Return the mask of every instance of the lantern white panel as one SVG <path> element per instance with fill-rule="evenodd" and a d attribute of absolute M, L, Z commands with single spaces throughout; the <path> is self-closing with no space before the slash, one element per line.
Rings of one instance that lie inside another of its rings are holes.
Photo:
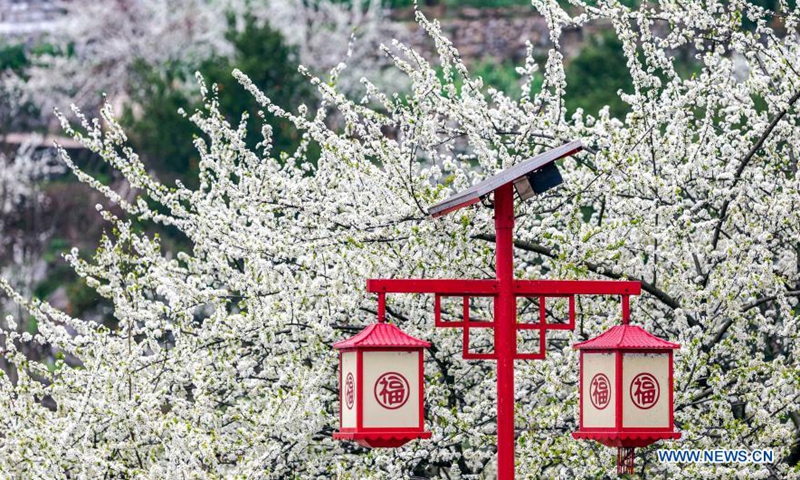
<path fill-rule="evenodd" d="M 371 428 L 384 427 L 414 428 L 419 426 L 420 394 L 419 359 L 420 355 L 418 351 L 404 352 L 365 351 L 363 355 L 364 394 L 363 427 Z"/>
<path fill-rule="evenodd" d="M 358 399 L 357 360 L 357 352 L 350 351 L 342 353 L 341 358 L 341 383 L 340 387 L 341 395 L 341 428 L 357 428 L 357 415 Z"/>
<path fill-rule="evenodd" d="M 615 426 L 615 414 L 616 396 L 615 387 L 616 383 L 615 354 L 609 353 L 596 353 L 582 352 L 582 385 L 581 396 L 582 418 L 582 428 L 607 428 Z"/>
<path fill-rule="evenodd" d="M 636 428 L 651 427 L 660 428 L 671 427 L 669 420 L 670 401 L 669 396 L 669 354 L 638 354 L 626 353 L 623 357 L 623 427 Z"/>

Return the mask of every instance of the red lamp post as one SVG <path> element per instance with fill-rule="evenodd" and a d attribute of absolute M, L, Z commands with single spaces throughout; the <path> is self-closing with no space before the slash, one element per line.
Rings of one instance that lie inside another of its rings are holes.
<path fill-rule="evenodd" d="M 522 280 L 513 278 L 513 261 L 514 191 L 524 200 L 561 183 L 561 177 L 554 162 L 584 149 L 580 141 L 573 141 L 523 162 L 481 182 L 429 208 L 428 213 L 435 218 L 481 201 L 492 194 L 495 217 L 496 245 L 496 278 L 470 280 L 448 279 L 435 280 L 421 279 L 371 279 L 367 281 L 367 291 L 378 294 L 379 321 L 384 319 L 386 293 L 426 293 L 435 295 L 434 310 L 436 327 L 463 328 L 463 359 L 493 360 L 497 361 L 497 470 L 499 480 L 513 480 L 515 469 L 515 443 L 514 410 L 515 403 L 514 360 L 536 360 L 546 358 L 546 330 L 573 330 L 575 325 L 575 295 L 620 295 L 623 300 L 623 316 L 627 319 L 628 296 L 641 294 L 641 282 L 627 281 Z M 469 347 L 469 331 L 474 328 L 493 328 L 495 352 L 487 353 L 471 353 Z M 493 299 L 494 321 L 471 321 L 469 317 L 469 297 L 489 297 Z M 547 297 L 567 298 L 569 303 L 568 323 L 546 323 L 546 304 Z M 519 297 L 537 297 L 539 305 L 539 323 L 518 323 L 516 302 Z M 463 301 L 463 318 L 459 321 L 443 321 L 441 313 L 441 297 L 461 297 Z M 517 338 L 519 330 L 539 330 L 538 352 L 520 352 L 517 348 Z M 334 434 L 336 438 L 356 439 L 369 446 L 390 446 L 391 441 L 381 445 L 358 436 L 342 424 L 341 432 Z M 395 440 L 400 445 L 413 438 L 423 438 L 424 433 L 420 417 L 419 428 L 403 441 Z M 349 340 L 336 346 L 348 345 L 347 349 L 353 348 Z M 369 328 L 352 339 L 364 335 Z"/>

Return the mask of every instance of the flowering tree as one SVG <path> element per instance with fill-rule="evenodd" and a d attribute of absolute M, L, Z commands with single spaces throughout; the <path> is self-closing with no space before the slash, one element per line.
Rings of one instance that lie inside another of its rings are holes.
<path fill-rule="evenodd" d="M 553 48 L 545 64 L 543 89 L 515 100 L 472 77 L 436 22 L 417 16 L 438 47 L 436 64 L 398 43 L 384 50 L 412 86 L 408 96 L 384 92 L 365 79 L 363 98 L 352 102 L 328 83 L 310 75 L 322 98 L 320 106 L 288 112 L 271 103 L 240 71 L 234 74 L 268 114 L 291 120 L 305 140 L 295 152 L 272 152 L 268 125 L 258 151 L 247 150 L 244 127 L 229 125 L 218 111 L 214 89 L 201 84 L 207 106 L 190 117 L 205 134 L 194 141 L 201 157 L 198 189 L 168 188 L 149 177 L 107 104 L 96 121 L 76 111 L 77 125 L 60 116 L 64 129 L 121 172 L 142 195 L 132 203 L 76 167 L 64 151 L 61 157 L 79 178 L 121 206 L 124 219 L 98 208 L 110 228 L 94 258 L 65 257 L 86 282 L 113 303 L 117 329 L 72 318 L 37 300 L 26 300 L 3 281 L 0 286 L 40 321 L 37 335 L 14 334 L 11 316 L 4 355 L 19 370 L 17 382 L 0 381 L 1 471 L 23 476 L 128 476 L 166 478 L 185 476 L 397 478 L 411 474 L 470 479 L 492 474 L 495 399 L 491 364 L 460 360 L 461 335 L 432 329 L 432 298 L 402 295 L 388 299 L 388 317 L 411 334 L 433 342 L 426 364 L 427 420 L 434 437 L 396 450 L 367 450 L 329 438 L 338 418 L 337 367 L 331 344 L 374 321 L 375 300 L 363 292 L 366 277 L 477 277 L 490 275 L 494 254 L 489 209 L 466 210 L 432 222 L 424 208 L 485 176 L 570 139 L 582 138 L 590 151 L 563 161 L 564 186 L 517 207 L 516 276 L 524 278 L 625 278 L 641 280 L 644 294 L 632 304 L 632 321 L 684 346 L 676 356 L 676 423 L 683 436 L 677 447 L 775 448 L 778 461 L 771 465 L 674 465 L 657 463 L 648 451 L 639 465 L 647 474 L 670 476 L 796 476 L 799 449 L 797 305 L 800 259 L 797 167 L 799 63 L 797 10 L 766 11 L 743 1 L 663 2 L 630 9 L 616 2 L 560 8 L 558 2 L 534 1 L 549 23 Z M 618 307 L 606 299 L 582 299 L 577 331 L 550 335 L 547 360 L 517 365 L 518 472 L 528 477 L 594 477 L 613 474 L 610 448 L 572 440 L 577 414 L 577 356 L 569 346 L 618 322 Z M 607 110 L 564 116 L 565 78 L 558 40 L 564 27 L 610 22 L 623 45 L 635 92 L 622 97 L 632 109 L 623 121 L 610 117 Z M 174 255 L 161 250 L 159 239 L 136 232 L 131 219 L 176 227 L 191 240 L 194 249 Z M 25 342 L 46 343 L 74 362 L 48 369 L 18 352 Z M 681 49 L 693 51 L 702 69 L 684 78 L 676 71 L 674 55 Z M 538 67 L 531 54 L 518 72 L 527 83 Z M 335 113 L 347 121 L 343 132 L 330 130 L 324 120 Z M 320 145 L 320 160 L 313 165 L 304 154 L 311 141 Z"/>
<path fill-rule="evenodd" d="M 47 41 L 58 47 L 48 54 L 40 54 L 29 71 L 31 77 L 27 84 L 42 109 L 48 112 L 55 106 L 70 102 L 92 109 L 101 103 L 100 93 L 106 93 L 115 103 L 125 99 L 132 89 L 133 72 L 144 64 L 160 71 L 178 64 L 191 69 L 214 56 L 225 56 L 233 53 L 227 18 L 232 20 L 235 31 L 244 30 L 246 16 L 252 16 L 271 25 L 285 36 L 290 44 L 298 46 L 303 63 L 314 70 L 327 71 L 349 57 L 354 60 L 354 75 L 365 70 L 369 48 L 375 45 L 383 25 L 382 12 L 377 2 L 362 0 L 346 3 L 329 0 L 278 0 L 266 2 L 247 0 L 176 0 L 169 2 L 154 0 L 119 0 L 111 1 L 78 0 L 65 3 L 66 14 L 58 21 Z M 357 37 L 361 40 L 354 48 L 350 48 L 351 39 Z"/>

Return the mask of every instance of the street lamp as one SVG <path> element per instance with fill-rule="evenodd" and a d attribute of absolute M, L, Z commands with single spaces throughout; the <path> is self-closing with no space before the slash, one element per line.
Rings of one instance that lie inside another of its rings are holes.
<path fill-rule="evenodd" d="M 514 390 L 514 361 L 519 360 L 534 360 L 546 358 L 546 330 L 575 329 L 575 295 L 617 295 L 622 297 L 623 317 L 627 323 L 629 295 L 640 295 L 641 286 L 639 281 L 521 280 L 513 277 L 513 261 L 514 191 L 523 200 L 560 184 L 562 179 L 555 164 L 557 160 L 581 151 L 584 147 L 580 141 L 572 141 L 513 166 L 470 187 L 429 208 L 428 213 L 435 218 L 477 203 L 492 195 L 496 236 L 496 279 L 367 279 L 367 291 L 378 294 L 379 322 L 383 322 L 385 311 L 385 296 L 389 293 L 426 293 L 435 295 L 434 308 L 435 327 L 462 328 L 464 332 L 463 359 L 496 360 L 497 377 L 497 470 L 499 480 L 514 479 L 515 463 Z M 469 330 L 473 328 L 489 328 L 493 330 L 495 351 L 487 353 L 470 353 L 469 348 Z M 569 322 L 548 324 L 546 320 L 546 298 L 567 298 L 569 307 Z M 470 321 L 469 302 L 470 297 L 491 297 L 493 301 L 493 321 Z M 518 323 L 517 318 L 517 301 L 520 297 L 537 298 L 539 305 L 539 323 Z M 457 321 L 442 321 L 441 316 L 441 299 L 445 297 L 461 297 L 463 304 L 463 317 Z M 517 337 L 520 330 L 539 330 L 538 352 L 521 352 L 517 350 Z M 335 437 L 357 439 L 348 429 L 344 424 Z M 413 433 L 418 439 L 431 434 L 424 431 L 420 416 L 418 426 Z M 366 387 L 358 386 L 356 391 L 363 397 Z M 343 385 L 340 377 L 340 387 L 347 393 L 347 377 Z M 673 424 L 670 415 L 669 428 Z M 410 416 L 407 422 L 414 424 Z"/>
<path fill-rule="evenodd" d="M 618 447 L 617 464 L 619 474 L 633 474 L 635 457 L 633 449 L 644 447 L 662 439 L 678 439 L 682 434 L 674 431 L 673 366 L 673 351 L 681 346 L 661 339 L 639 327 L 628 324 L 627 308 L 623 307 L 623 324 L 615 326 L 595 338 L 574 345 L 580 352 L 580 377 L 579 430 L 571 435 L 577 439 L 591 439 L 610 447 Z"/>

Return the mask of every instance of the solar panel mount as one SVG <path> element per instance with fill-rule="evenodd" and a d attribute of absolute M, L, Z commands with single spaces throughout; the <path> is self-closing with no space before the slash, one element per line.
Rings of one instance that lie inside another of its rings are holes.
<path fill-rule="evenodd" d="M 581 151 L 585 148 L 580 140 L 574 140 L 510 167 L 428 208 L 428 214 L 435 218 L 476 203 L 502 186 L 514 182 L 515 189 L 522 199 L 526 199 L 551 187 L 561 183 L 561 177 L 555 165 L 555 161 Z"/>

